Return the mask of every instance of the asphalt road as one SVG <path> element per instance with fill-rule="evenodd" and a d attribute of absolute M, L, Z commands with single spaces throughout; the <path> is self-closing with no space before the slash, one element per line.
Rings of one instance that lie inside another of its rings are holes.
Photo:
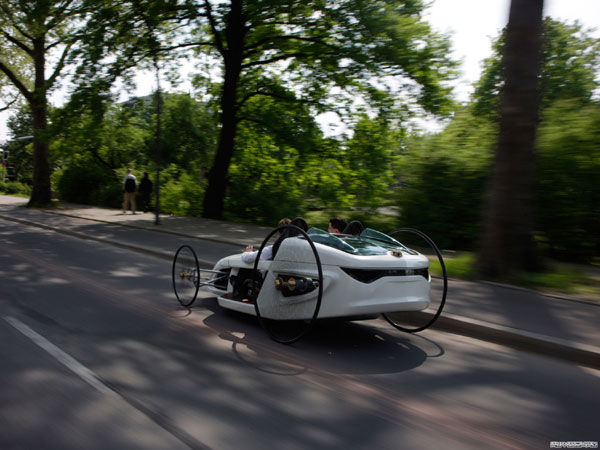
<path fill-rule="evenodd" d="M 417 336 L 401 334 L 381 320 L 353 323 L 324 324 L 299 343 L 287 347 L 269 340 L 254 318 L 221 310 L 207 294 L 189 310 L 181 308 L 172 295 L 169 262 L 151 256 L 0 220 L 0 448 L 5 449 L 256 449 L 413 449 L 548 448 L 551 441 L 599 441 L 598 410 L 600 403 L 600 372 L 541 356 L 438 331 L 427 331 Z M 138 230 L 134 239 L 153 239 Z"/>

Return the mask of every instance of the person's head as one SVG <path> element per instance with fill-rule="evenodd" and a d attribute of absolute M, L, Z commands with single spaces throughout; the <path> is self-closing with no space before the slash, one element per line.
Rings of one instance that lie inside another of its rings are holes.
<path fill-rule="evenodd" d="M 328 232 L 331 233 L 342 233 L 345 228 L 346 228 L 347 224 L 346 220 L 342 218 L 338 217 L 334 217 L 330 219 L 328 228 Z"/>
<path fill-rule="evenodd" d="M 144 177 L 147 178 L 148 178 L 149 175 L 148 172 L 144 172 Z"/>
<path fill-rule="evenodd" d="M 278 226 L 286 225 L 291 223 L 291 219 L 287 218 L 283 218 L 278 222 Z M 283 231 L 278 231 L 278 236 L 281 236 L 282 232 Z"/>
<path fill-rule="evenodd" d="M 127 169 L 127 174 L 131 174 L 132 173 L 132 169 L 130 168 Z"/>

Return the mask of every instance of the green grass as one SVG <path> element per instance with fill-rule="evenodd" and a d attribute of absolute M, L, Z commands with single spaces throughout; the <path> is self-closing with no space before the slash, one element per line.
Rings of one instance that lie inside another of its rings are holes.
<path fill-rule="evenodd" d="M 462 252 L 449 256 L 443 254 L 447 275 L 452 278 L 469 279 L 475 279 L 475 274 L 474 267 L 475 257 L 473 253 L 467 252 Z M 433 274 L 438 275 L 442 273 L 440 264 L 437 258 L 430 258 L 430 269 Z"/>
<path fill-rule="evenodd" d="M 517 273 L 505 279 L 493 280 L 542 292 L 564 294 L 581 297 L 590 300 L 600 302 L 600 271 L 592 266 L 586 267 L 548 262 L 546 271 L 535 273 Z M 475 255 L 470 252 L 461 252 L 449 255 L 444 255 L 444 261 L 449 278 L 473 280 L 477 278 L 475 267 Z M 432 274 L 441 276 L 441 267 L 436 258 L 430 258 L 430 269 Z"/>
<path fill-rule="evenodd" d="M 552 292 L 562 292 L 574 295 L 580 295 L 593 298 L 597 297 L 600 302 L 600 276 L 589 273 L 578 267 L 565 264 L 553 264 L 547 271 L 539 273 L 525 273 L 519 274 L 514 277 L 514 282 L 521 286 Z"/>

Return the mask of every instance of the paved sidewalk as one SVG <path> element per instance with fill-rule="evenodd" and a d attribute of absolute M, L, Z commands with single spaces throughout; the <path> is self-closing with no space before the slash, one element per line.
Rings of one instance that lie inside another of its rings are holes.
<path fill-rule="evenodd" d="M 451 279 L 446 307 L 434 327 L 502 344 L 566 359 L 584 365 L 600 369 L 600 304 L 570 298 L 552 297 L 522 289 L 488 283 L 472 282 Z M 35 210 L 36 214 L 45 214 L 46 220 L 35 219 L 31 211 L 20 207 L 27 200 L 0 195 L 0 219 L 10 220 L 122 246 L 123 241 L 116 241 L 115 234 L 96 233 L 92 236 L 81 236 L 82 227 L 75 227 L 74 222 L 84 220 L 99 224 L 111 224 L 115 226 L 142 229 L 179 236 L 189 239 L 200 239 L 234 246 L 241 249 L 250 242 L 258 246 L 273 228 L 204 219 L 160 215 L 160 225 L 155 225 L 155 215 L 148 213 L 124 214 L 119 210 L 68 204 L 63 204 L 61 209 Z M 167 258 L 172 257 L 172 253 L 162 251 L 150 241 L 143 244 L 126 244 L 129 248 Z M 203 261 L 208 265 L 215 261 Z"/>

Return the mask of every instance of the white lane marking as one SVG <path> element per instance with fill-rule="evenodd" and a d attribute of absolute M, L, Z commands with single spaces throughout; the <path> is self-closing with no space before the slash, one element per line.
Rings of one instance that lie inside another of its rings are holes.
<path fill-rule="evenodd" d="M 116 392 L 100 381 L 98 377 L 89 369 L 74 358 L 49 341 L 25 324 L 12 316 L 5 316 L 3 319 L 44 350 L 90 385 L 103 394 L 118 395 Z"/>

